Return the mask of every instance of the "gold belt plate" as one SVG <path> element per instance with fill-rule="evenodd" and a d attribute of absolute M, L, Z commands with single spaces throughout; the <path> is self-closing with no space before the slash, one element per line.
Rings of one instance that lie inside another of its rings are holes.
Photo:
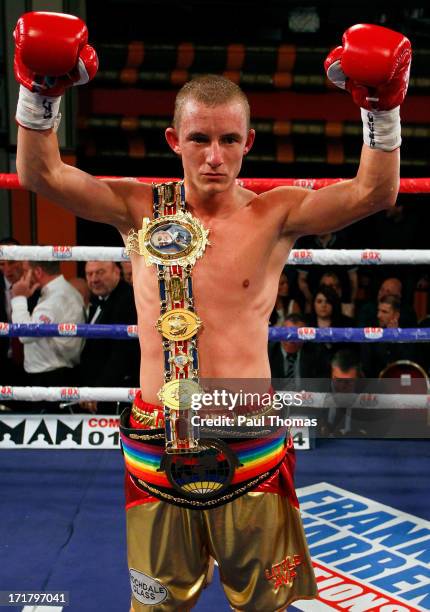
<path fill-rule="evenodd" d="M 209 230 L 205 229 L 202 223 L 188 212 L 179 211 L 175 214 L 163 216 L 151 221 L 148 217 L 143 218 L 142 227 L 138 232 L 132 230 L 128 236 L 126 249 L 129 254 L 133 251 L 143 255 L 147 265 L 158 264 L 166 266 L 179 265 L 183 267 L 190 265 L 194 265 L 197 259 L 201 258 L 209 242 L 208 238 Z"/>
<path fill-rule="evenodd" d="M 158 393 L 158 397 L 164 406 L 174 410 L 186 410 L 191 408 L 191 399 L 194 394 L 198 394 L 200 396 L 202 393 L 202 389 L 196 381 L 188 379 L 175 379 L 164 384 Z"/>
<path fill-rule="evenodd" d="M 156 327 L 163 337 L 175 341 L 184 341 L 189 339 L 195 335 L 200 328 L 202 323 L 200 318 L 192 311 L 182 308 L 177 308 L 179 309 L 169 310 L 157 319 Z"/>

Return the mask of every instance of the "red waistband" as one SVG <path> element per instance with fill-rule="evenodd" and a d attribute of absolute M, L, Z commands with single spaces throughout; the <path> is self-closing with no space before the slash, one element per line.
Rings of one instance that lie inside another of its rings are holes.
<path fill-rule="evenodd" d="M 294 484 L 294 479 L 295 457 L 293 444 L 291 436 L 288 441 L 288 451 L 281 465 L 271 477 L 259 485 L 253 491 L 260 492 L 276 494 L 287 497 L 294 506 L 298 508 L 298 502 L 295 491 Z M 138 488 L 133 482 L 130 475 L 126 474 L 126 505 L 127 509 L 139 504 L 158 501 L 158 499 Z M 152 413 L 157 412 L 155 427 L 164 428 L 164 410 L 162 406 L 150 403 L 143 400 L 139 390 L 134 401 L 134 405 L 141 410 L 145 412 Z M 130 414 L 129 426 L 133 428 L 148 429 L 148 427 L 137 422 Z"/>
<path fill-rule="evenodd" d="M 142 399 L 141 391 L 140 389 L 137 393 L 133 402 L 137 407 L 143 410 L 152 411 L 158 409 L 164 410 L 162 409 L 164 408 L 160 405 L 154 404 L 147 402 Z"/>
<path fill-rule="evenodd" d="M 152 413 L 154 416 L 154 423 L 153 428 L 164 428 L 164 410 L 163 406 L 150 403 L 143 400 L 141 395 L 141 391 L 139 390 L 134 399 L 133 406 L 136 406 L 138 409 L 148 413 Z M 133 428 L 144 429 L 148 429 L 151 428 L 139 422 L 133 417 L 132 412 L 130 414 L 129 426 Z"/>
<path fill-rule="evenodd" d="M 129 425 L 133 428 L 143 429 L 156 428 L 164 428 L 164 410 L 163 406 L 144 401 L 141 394 L 141 390 L 139 390 L 136 395 L 133 404 L 136 408 L 153 416 L 153 425 L 150 427 L 144 425 L 133 417 L 133 413 L 131 411 Z M 235 410 L 235 414 L 248 414 L 252 417 L 252 412 L 256 410 L 256 407 L 251 405 L 240 405 Z M 266 392 L 272 395 L 276 392 L 272 387 Z M 215 411 L 210 411 L 213 416 Z"/>

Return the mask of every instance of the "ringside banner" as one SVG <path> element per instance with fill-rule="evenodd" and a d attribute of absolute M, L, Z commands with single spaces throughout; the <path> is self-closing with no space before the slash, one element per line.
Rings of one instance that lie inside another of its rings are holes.
<path fill-rule="evenodd" d="M 430 522 L 327 483 L 323 482 L 297 490 L 307 539 L 314 566 L 319 592 L 318 601 L 294 602 L 294 608 L 308 612 L 320 612 L 328 610 L 341 610 L 345 612 L 405 612 L 430 609 Z"/>
<path fill-rule="evenodd" d="M 119 449 L 119 415 L 84 415 L 80 414 L 56 415 L 31 415 L 3 414 L 0 418 L 0 449 L 22 448 L 37 449 L 51 449 L 55 448 L 76 449 Z M 291 428 L 296 450 L 306 450 L 310 448 L 309 431 L 308 427 Z"/>

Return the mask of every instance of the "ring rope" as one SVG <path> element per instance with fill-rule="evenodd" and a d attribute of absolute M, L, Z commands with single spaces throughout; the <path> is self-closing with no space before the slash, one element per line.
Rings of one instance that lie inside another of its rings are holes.
<path fill-rule="evenodd" d="M 0 401 L 40 401 L 72 403 L 82 401 L 100 401 L 129 402 L 133 401 L 139 389 L 135 388 L 76 387 L 40 387 L 0 386 Z M 356 394 L 354 405 L 361 408 L 383 409 L 400 408 L 430 408 L 430 394 L 383 394 L 361 393 Z M 306 391 L 302 391 L 295 394 L 302 399 L 302 407 L 326 407 L 329 401 L 337 402 L 338 395 L 334 393 L 323 393 Z M 292 394 L 282 391 L 277 393 L 279 397 Z"/>
<path fill-rule="evenodd" d="M 376 250 L 372 249 L 292 249 L 286 263 L 290 265 L 387 265 L 400 264 L 405 265 L 430 264 L 430 250 L 422 249 L 407 249 L 403 250 L 391 249 Z M 124 247 L 59 246 L 29 246 L 1 245 L 0 250 L 0 259 L 9 260 L 56 261 L 130 261 Z"/>
<path fill-rule="evenodd" d="M 385 328 L 375 327 L 355 328 L 349 327 L 343 328 L 283 327 L 269 327 L 269 340 L 271 341 L 314 342 L 319 343 L 348 342 L 430 342 L 430 328 Z M 80 324 L 70 323 L 48 324 L 15 324 L 0 322 L 0 337 L 69 337 L 100 338 L 118 340 L 130 340 L 138 337 L 137 325 L 111 324 Z"/>
<path fill-rule="evenodd" d="M 318 189 L 347 180 L 343 178 L 284 178 L 280 179 L 266 178 L 244 178 L 237 180 L 238 184 L 255 192 L 260 193 L 282 186 L 293 186 L 311 189 Z M 404 178 L 400 180 L 400 193 L 426 193 L 430 191 L 430 178 Z M 9 173 L 0 173 L 0 189 L 24 189 L 19 183 L 17 174 Z M 105 179 L 113 179 L 128 178 L 140 182 L 149 183 L 153 182 L 158 183 L 180 180 L 176 178 L 148 177 L 125 177 L 99 176 L 96 178 Z"/>

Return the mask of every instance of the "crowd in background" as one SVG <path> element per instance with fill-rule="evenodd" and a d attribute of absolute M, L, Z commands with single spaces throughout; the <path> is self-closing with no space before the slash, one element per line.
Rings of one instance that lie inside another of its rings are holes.
<path fill-rule="evenodd" d="M 268 326 L 304 327 L 428 327 L 427 305 L 428 283 L 425 269 L 419 269 L 412 284 L 410 270 L 359 267 L 355 266 L 285 266 L 280 278 L 277 296 Z M 0 264 L 0 321 L 18 323 L 39 323 L 136 324 L 137 318 L 133 297 L 131 263 L 123 263 L 89 261 L 85 263 L 84 277 L 64 279 L 58 262 L 34 262 L 2 260 Z M 13 338 L 3 337 L 0 341 L 0 385 L 44 386 L 139 387 L 139 348 L 137 342 L 124 340 L 40 337 Z M 297 388 L 305 381 L 329 380 L 334 378 L 378 378 L 394 363 L 411 363 L 421 370 L 423 377 L 429 374 L 430 352 L 428 343 L 323 343 L 282 341 L 267 344 L 272 378 L 293 382 Z M 309 236 L 297 241 L 295 248 L 350 248 L 343 233 Z M 118 406 L 110 403 L 76 402 L 73 411 L 109 413 L 118 411 Z M 57 412 L 60 405 L 50 402 L 25 403 L 25 412 Z M 12 237 L 1 239 L 0 244 L 19 244 Z M 9 402 L 13 409 L 23 409 L 17 403 Z M 426 299 L 417 301 L 417 295 Z"/>
<path fill-rule="evenodd" d="M 132 287 L 131 264 L 108 261 L 89 261 L 85 263 L 85 278 L 77 277 L 66 280 L 61 273 L 60 263 L 56 261 L 12 261 L 2 260 L 0 264 L 0 321 L 22 324 L 79 323 L 98 324 L 137 324 L 137 318 Z M 139 387 L 139 343 L 130 340 L 86 339 L 75 337 L 6 337 L 0 338 L 0 385 L 56 387 Z M 64 405 L 54 402 L 11 402 L 6 406 L 17 411 L 54 413 L 71 407 L 66 401 Z M 115 403 L 103 402 L 74 402 L 73 411 L 109 413 L 117 412 L 119 408 Z M 0 244 L 18 244 L 13 238 L 8 237 L 0 240 Z"/>

